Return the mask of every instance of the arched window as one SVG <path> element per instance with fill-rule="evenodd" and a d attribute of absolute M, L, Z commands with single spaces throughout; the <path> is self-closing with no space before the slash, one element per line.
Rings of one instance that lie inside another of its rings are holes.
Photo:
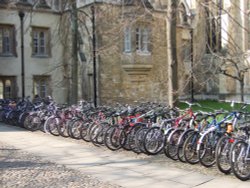
<path fill-rule="evenodd" d="M 184 25 L 188 24 L 188 18 L 186 9 L 183 3 L 181 5 L 180 3 L 179 9 L 178 13 L 179 11 L 179 24 Z"/>
<path fill-rule="evenodd" d="M 16 88 L 16 78 L 11 76 L 1 76 L 0 79 L 0 98 L 5 99 L 11 98 L 15 98 L 17 97 Z"/>
<path fill-rule="evenodd" d="M 5 87 L 4 91 L 5 95 L 5 98 L 11 98 L 12 97 L 11 84 L 12 86 L 11 81 L 12 80 L 7 79 L 9 80 L 5 80 Z"/>
<path fill-rule="evenodd" d="M 212 12 L 207 8 L 205 8 L 206 18 L 206 28 L 207 38 L 206 51 L 209 55 L 209 53 L 218 51 L 220 47 L 219 42 L 219 36 L 218 36 L 220 32 L 219 29 L 218 25 L 218 21 L 214 16 Z"/>
<path fill-rule="evenodd" d="M 34 76 L 34 95 L 38 95 L 43 98 L 44 98 L 52 94 L 51 89 L 51 81 L 50 76 Z"/>

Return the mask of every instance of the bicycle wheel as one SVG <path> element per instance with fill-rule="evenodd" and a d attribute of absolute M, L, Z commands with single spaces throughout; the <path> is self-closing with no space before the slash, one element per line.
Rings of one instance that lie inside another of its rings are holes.
<path fill-rule="evenodd" d="M 68 132 L 70 137 L 76 139 L 80 139 L 81 137 L 81 135 L 80 134 L 83 122 L 81 119 L 76 119 L 76 120 L 72 122 L 71 126 L 69 126 L 69 130 Z"/>
<path fill-rule="evenodd" d="M 231 163 L 230 154 L 230 150 L 232 146 L 233 140 L 234 139 L 226 135 L 220 138 L 217 144 L 215 151 L 216 165 L 221 172 L 225 174 L 230 174 L 231 170 Z"/>
<path fill-rule="evenodd" d="M 214 165 L 216 161 L 215 156 L 215 149 L 218 138 L 216 135 L 215 131 L 212 131 L 203 136 L 199 141 L 201 145 L 201 146 L 198 151 L 199 160 L 202 165 L 206 167 L 210 167 Z"/>
<path fill-rule="evenodd" d="M 52 117 L 54 118 L 50 118 L 48 124 L 48 130 L 50 133 L 51 134 L 55 136 L 59 136 L 60 135 L 58 131 L 57 126 L 59 122 L 58 118 L 56 117 Z"/>
<path fill-rule="evenodd" d="M 58 131 L 60 135 L 61 136 L 66 138 L 69 137 L 68 131 L 70 122 L 70 119 L 65 119 L 67 120 L 60 120 L 60 122 L 57 126 Z"/>
<path fill-rule="evenodd" d="M 180 135 L 177 145 L 177 155 L 178 159 L 182 162 L 186 162 L 184 155 L 184 148 L 183 146 L 185 141 L 188 137 L 194 130 L 190 129 L 185 131 Z"/>
<path fill-rule="evenodd" d="M 117 126 L 110 126 L 112 127 L 108 128 L 105 134 L 105 136 L 104 143 L 107 148 L 113 151 L 120 149 L 122 147 L 121 143 L 123 142 L 119 139 L 123 139 L 125 135 L 125 132 Z"/>
<path fill-rule="evenodd" d="M 185 141 L 183 147 L 183 149 L 185 161 L 191 164 L 197 164 L 199 161 L 197 150 L 197 144 L 200 136 L 199 132 L 193 132 L 193 133 L 189 135 L 187 139 Z"/>
<path fill-rule="evenodd" d="M 114 130 L 112 130 L 116 128 L 114 127 L 118 125 L 114 125 L 112 126 L 111 126 L 106 130 L 104 138 L 104 145 L 109 149 L 113 151 L 114 150 L 116 150 L 116 148 L 113 149 L 111 141 L 111 135 Z"/>
<path fill-rule="evenodd" d="M 104 144 L 105 134 L 107 130 L 110 126 L 110 124 L 106 123 L 101 123 L 102 128 L 101 131 L 99 131 L 97 136 L 95 140 L 96 142 L 96 144 L 103 145 Z"/>
<path fill-rule="evenodd" d="M 48 117 L 45 122 L 43 126 L 43 129 L 45 133 L 50 133 L 49 130 L 49 125 L 52 120 L 55 116 L 53 115 L 49 117 Z"/>
<path fill-rule="evenodd" d="M 83 123 L 80 131 L 80 135 L 83 140 L 87 142 L 90 142 L 90 136 L 89 132 L 91 125 L 92 127 L 93 122 L 87 121 Z"/>
<path fill-rule="evenodd" d="M 144 127 L 144 125 L 139 123 L 137 125 L 136 123 L 133 127 L 129 127 L 128 133 L 127 134 L 126 141 L 123 147 L 126 150 L 134 150 L 132 149 L 136 147 L 135 139 L 136 141 L 136 135 L 139 130 L 143 127 Z"/>
<path fill-rule="evenodd" d="M 155 155 L 162 151 L 162 150 L 164 146 L 164 136 L 162 130 L 161 131 L 160 127 L 151 127 L 146 133 L 144 137 L 144 143 L 143 141 L 145 152 L 150 155 Z"/>
<path fill-rule="evenodd" d="M 142 128 L 138 130 L 135 136 L 135 144 L 133 148 L 131 148 L 133 152 L 134 151 L 136 153 L 142 153 L 140 152 L 147 154 L 144 147 L 144 139 L 145 135 L 149 129 L 150 128 L 144 127 L 142 127 Z"/>
<path fill-rule="evenodd" d="M 26 116 L 26 117 L 24 121 L 24 127 L 29 130 L 31 131 L 35 131 L 39 130 L 41 124 L 41 120 L 40 117 L 35 114 L 31 115 Z"/>
<path fill-rule="evenodd" d="M 97 125 L 97 123 L 93 125 L 90 131 L 90 141 L 94 144 L 98 143 L 97 142 L 97 139 L 100 132 L 102 132 L 103 127 L 102 126 L 102 125 L 98 123 Z"/>
<path fill-rule="evenodd" d="M 172 159 L 174 160 L 178 160 L 177 154 L 178 152 L 178 142 L 179 138 L 184 131 L 183 129 L 176 129 L 171 133 L 170 133 L 167 143 L 168 144 L 164 147 L 164 151 L 166 155 L 167 156 Z"/>
<path fill-rule="evenodd" d="M 232 171 L 237 178 L 243 181 L 246 181 L 250 179 L 250 148 L 248 144 L 246 142 L 242 141 L 238 141 L 232 146 L 231 155 L 232 159 L 231 160 L 231 165 Z"/>
<path fill-rule="evenodd" d="M 29 116 L 29 113 L 27 112 L 23 112 L 19 117 L 19 118 L 18 122 L 20 127 L 24 128 L 24 122 L 27 116 Z M 0 121 L 1 123 L 1 119 Z M 0 116 L 1 116 L 1 115 L 0 114 Z"/>

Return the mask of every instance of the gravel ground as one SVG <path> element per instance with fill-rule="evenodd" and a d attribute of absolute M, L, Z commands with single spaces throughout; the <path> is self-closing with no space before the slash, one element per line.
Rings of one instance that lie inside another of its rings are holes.
<path fill-rule="evenodd" d="M 76 170 L 69 169 L 62 165 L 58 165 L 40 158 L 16 149 L 0 142 L 0 187 L 3 188 L 67 188 L 76 188 L 80 187 L 95 188 L 119 188 L 122 186 L 113 185 L 106 182 L 103 182 L 89 175 Z"/>

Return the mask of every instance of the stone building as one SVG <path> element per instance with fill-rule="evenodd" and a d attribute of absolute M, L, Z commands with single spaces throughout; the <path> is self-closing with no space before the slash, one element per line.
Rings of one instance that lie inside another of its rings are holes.
<path fill-rule="evenodd" d="M 250 63 L 250 52 L 249 54 L 250 46 L 250 0 L 243 0 L 235 1 L 223 0 L 221 15 L 222 19 L 222 47 L 227 53 L 227 54 L 234 63 L 227 67 L 227 71 L 233 76 L 241 74 L 243 79 L 241 83 L 237 80 L 229 77 L 223 76 L 220 77 L 220 94 L 225 98 L 236 99 L 240 99 L 241 88 L 241 84 L 243 82 L 244 95 L 245 101 L 250 99 Z M 236 65 L 237 66 L 240 71 L 237 71 Z"/>
<path fill-rule="evenodd" d="M 205 30 L 207 40 L 206 45 L 206 51 L 203 55 L 203 62 L 210 64 L 211 70 L 216 70 L 210 75 L 214 75 L 214 80 L 211 79 L 207 84 L 207 88 L 203 94 L 216 96 L 216 98 L 224 99 L 241 100 L 245 99 L 249 100 L 250 84 L 250 73 L 249 71 L 250 67 L 249 60 L 250 36 L 249 32 L 250 20 L 249 12 L 250 6 L 250 0 L 244 0 L 235 1 L 227 0 L 213 0 L 211 1 L 203 1 L 202 5 L 206 16 L 206 32 Z M 242 92 L 243 96 L 240 96 Z"/>
<path fill-rule="evenodd" d="M 92 25 L 91 18 L 95 16 L 96 50 L 96 76 L 97 82 L 96 97 L 99 104 L 103 104 L 116 102 L 129 103 L 136 101 L 142 102 L 147 101 L 168 102 L 169 88 L 168 89 L 169 77 L 168 66 L 169 68 L 168 55 L 167 33 L 168 31 L 166 24 L 167 16 L 167 1 L 160 1 L 165 3 L 164 4 L 159 1 L 151 1 L 146 0 L 142 1 L 118 1 L 109 3 L 86 1 L 79 5 L 78 17 L 79 21 L 79 32 L 83 41 L 81 49 L 84 53 L 86 58 L 86 62 L 82 62 L 80 76 L 85 78 L 81 80 L 81 95 L 86 99 L 93 100 L 94 92 L 93 76 L 95 75 L 93 70 Z M 177 18 L 177 45 L 178 75 L 179 89 L 177 92 L 181 95 L 188 95 L 190 92 L 190 77 L 191 51 L 191 40 L 197 33 L 192 25 L 195 20 L 192 20 L 192 12 L 187 1 L 181 1 L 178 3 Z M 95 9 L 95 15 L 92 15 L 91 7 Z M 190 30 L 194 30 L 192 37 Z M 80 27 L 80 23 L 84 25 Z"/>
<path fill-rule="evenodd" d="M 20 21 L 18 14 L 21 10 L 25 13 L 24 22 L 24 83 L 25 95 L 33 96 L 37 94 L 43 97 L 51 95 L 60 103 L 69 102 L 72 97 L 72 85 L 78 85 L 78 99 L 95 100 L 100 104 L 116 102 L 130 103 L 134 101 L 149 101 L 168 102 L 168 96 L 174 94 L 169 89 L 169 71 L 168 50 L 167 35 L 168 29 L 166 25 L 167 15 L 167 1 L 155 0 L 134 1 L 130 0 L 114 1 L 85 0 L 77 1 L 77 49 L 75 53 L 78 57 L 77 62 L 77 80 L 73 80 L 74 73 L 73 71 L 74 63 L 72 54 L 73 38 L 72 34 L 74 22 L 70 4 L 74 1 L 60 1 L 56 0 L 50 1 L 19 0 L 14 1 L 1 1 L 1 50 L 0 59 L 2 66 L 0 73 L 0 98 L 13 98 L 22 96 L 22 65 Z M 197 18 L 197 4 L 192 1 L 182 1 L 178 2 L 176 22 L 176 41 L 178 69 L 178 96 L 190 95 L 190 83 L 192 70 L 196 67 L 193 63 L 200 57 L 204 46 L 204 41 L 196 43 L 196 36 L 203 38 L 202 20 Z M 95 59 L 96 69 L 93 68 L 93 51 L 95 51 Z M 95 29 L 95 43 L 93 43 L 93 26 Z M 93 25 L 93 17 L 96 21 Z M 196 84 L 196 88 L 201 87 Z"/>
<path fill-rule="evenodd" d="M 174 94 L 169 88 L 169 68 L 173 65 L 168 59 L 170 46 L 168 42 L 167 9 L 167 1 L 159 0 L 144 0 L 140 1 L 132 0 L 77 0 L 77 9 L 73 10 L 71 5 L 72 1 L 65 0 L 61 1 L 55 0 L 17 0 L 11 2 L 2 0 L 0 4 L 0 43 L 0 62 L 3 68 L 0 69 L 0 98 L 17 97 L 22 97 L 21 46 L 20 19 L 18 14 L 21 9 L 25 13 L 24 22 L 24 33 L 25 95 L 33 96 L 37 94 L 42 96 L 51 95 L 60 103 L 69 102 L 73 95 L 72 88 L 77 88 L 78 99 L 85 99 L 89 101 L 95 101 L 99 104 L 104 104 L 118 102 L 126 103 L 150 101 L 164 102 L 168 103 L 168 96 Z M 180 96 L 190 98 L 191 92 L 195 90 L 196 94 L 217 93 L 219 88 L 212 81 L 208 84 L 206 75 L 210 73 L 205 71 L 209 64 L 201 64 L 197 62 L 204 62 L 204 54 L 206 54 L 206 43 L 210 44 L 206 35 L 206 17 L 202 4 L 203 0 L 196 1 L 188 0 L 181 0 L 177 2 L 176 15 L 176 61 L 178 65 L 177 76 L 178 90 L 174 91 Z M 72 56 L 72 49 L 76 44 L 76 50 Z M 78 19 L 73 19 L 74 10 Z M 77 64 L 76 75 L 73 70 Z M 73 59 L 77 54 L 77 60 Z"/>
<path fill-rule="evenodd" d="M 2 0 L 0 3 L 0 82 L 0 98 L 13 98 L 22 97 L 22 73 L 24 80 L 24 95 L 32 97 L 37 94 L 43 97 L 51 95 L 60 103 L 64 103 L 66 100 L 67 86 L 64 84 L 63 79 L 64 73 L 62 64 L 63 60 L 63 46 L 61 42 L 58 23 L 61 17 L 59 6 L 60 1 L 54 0 L 48 2 L 44 1 L 22 0 L 8 1 Z M 24 13 L 23 22 L 23 54 L 24 60 L 22 64 L 22 55 L 21 49 L 22 45 L 21 38 L 21 23 L 19 15 L 20 11 Z M 22 65 L 23 65 L 24 70 L 22 72 Z"/>

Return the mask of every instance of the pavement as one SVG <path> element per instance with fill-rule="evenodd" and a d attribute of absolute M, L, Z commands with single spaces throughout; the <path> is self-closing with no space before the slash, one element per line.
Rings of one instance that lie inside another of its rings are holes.
<path fill-rule="evenodd" d="M 60 165 L 64 165 L 68 168 L 76 169 L 82 172 L 86 172 L 92 176 L 97 178 L 103 181 L 113 183 L 113 184 L 128 188 L 190 188 L 194 187 L 201 188 L 208 188 L 220 186 L 228 188 L 250 188 L 250 181 L 243 182 L 237 179 L 232 176 L 207 174 L 196 170 L 192 168 L 192 165 L 187 165 L 185 169 L 172 166 L 166 162 L 164 163 L 159 163 L 148 158 L 133 157 L 135 155 L 128 155 L 121 152 L 112 152 L 103 147 L 98 147 L 88 144 L 83 141 L 76 141 L 71 139 L 54 136 L 40 132 L 30 132 L 21 128 L 7 125 L 0 123 L 0 142 L 10 145 L 22 151 L 30 153 Z"/>

